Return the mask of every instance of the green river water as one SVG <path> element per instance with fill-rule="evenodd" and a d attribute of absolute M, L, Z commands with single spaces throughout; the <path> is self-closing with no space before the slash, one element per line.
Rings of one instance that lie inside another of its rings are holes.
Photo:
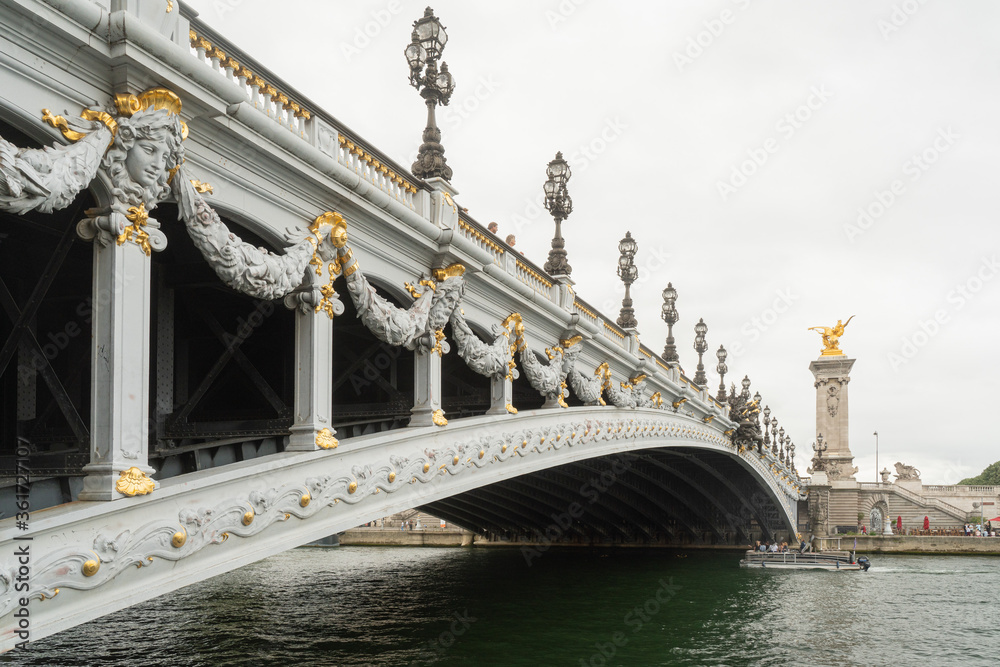
<path fill-rule="evenodd" d="M 738 569 L 739 553 L 622 549 L 605 551 L 553 549 L 528 563 L 518 548 L 458 549 L 344 547 L 297 549 L 33 643 L 28 650 L 0 656 L 0 662 L 49 667 L 111 665 L 191 666 L 350 665 L 750 665 L 1000 665 L 1000 557 L 873 555 L 870 572 L 768 571 Z"/>

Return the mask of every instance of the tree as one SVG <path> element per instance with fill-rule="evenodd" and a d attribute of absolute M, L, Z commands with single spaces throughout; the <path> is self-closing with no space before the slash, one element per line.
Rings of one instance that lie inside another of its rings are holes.
<path fill-rule="evenodd" d="M 962 485 L 1000 485 L 1000 460 L 986 467 L 980 475 L 962 480 L 959 484 Z"/>

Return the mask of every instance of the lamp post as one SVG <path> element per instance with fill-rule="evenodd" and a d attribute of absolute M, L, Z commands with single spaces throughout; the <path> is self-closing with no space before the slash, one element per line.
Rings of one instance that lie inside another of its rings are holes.
<path fill-rule="evenodd" d="M 638 325 L 634 315 L 633 304 L 630 294 L 630 287 L 639 274 L 637 268 L 634 264 L 634 257 L 637 251 L 637 243 L 631 236 L 630 232 L 626 232 L 626 237 L 619 242 L 620 256 L 618 262 L 618 275 L 625 285 L 625 295 L 622 301 L 622 307 L 616 324 L 625 329 L 636 329 Z"/>
<path fill-rule="evenodd" d="M 543 267 L 545 271 L 551 275 L 570 275 L 573 269 L 567 261 L 567 254 L 565 250 L 565 242 L 561 233 L 561 224 L 572 211 L 572 200 L 568 194 L 567 183 L 571 176 L 571 171 L 561 152 L 557 152 L 555 158 L 549 162 L 546 169 L 547 179 L 543 187 L 545 195 L 545 206 L 555 220 L 555 234 L 551 242 L 551 248 L 546 262 Z"/>
<path fill-rule="evenodd" d="M 668 282 L 668 286 L 663 290 L 662 295 L 664 302 L 662 308 L 661 317 L 668 325 L 668 333 L 664 350 L 664 360 L 669 363 L 675 363 L 679 361 L 679 357 L 676 350 L 674 338 L 672 334 L 672 326 L 677 323 L 679 317 L 675 305 L 678 295 L 677 291 L 672 287 L 672 283 Z M 725 395 L 724 388 L 722 394 Z"/>
<path fill-rule="evenodd" d="M 877 429 L 873 434 L 875 437 L 875 441 L 876 475 L 876 483 L 880 482 L 879 481 L 879 477 L 878 454 L 878 434 Z"/>
<path fill-rule="evenodd" d="M 789 456 L 790 460 L 789 466 L 792 474 L 797 477 L 797 474 L 795 470 L 794 460 L 795 452 L 795 445 L 793 442 L 790 446 L 790 452 Z"/>
<path fill-rule="evenodd" d="M 414 22 L 410 43 L 404 51 L 410 70 L 410 84 L 418 90 L 428 109 L 427 124 L 422 136 L 423 142 L 419 149 L 417 159 L 411 167 L 412 173 L 419 178 L 439 177 L 451 181 L 452 169 L 447 165 L 441 140 L 441 133 L 436 124 L 435 107 L 439 104 L 446 107 L 455 88 L 455 82 L 444 61 L 438 71 L 438 63 L 448 39 L 445 28 L 434 15 L 432 9 L 427 7 L 423 17 Z"/>
<path fill-rule="evenodd" d="M 707 380 L 702 359 L 704 353 L 708 348 L 705 336 L 707 335 L 708 328 L 701 317 L 695 327 L 695 335 L 694 348 L 698 354 L 698 362 L 694 382 L 698 387 L 703 387 L 707 384 Z"/>
<path fill-rule="evenodd" d="M 775 416 L 771 421 L 772 432 L 773 436 L 772 452 L 776 458 L 778 456 L 779 448 L 778 430 L 779 420 Z"/>
<path fill-rule="evenodd" d="M 764 444 L 765 446 L 770 445 L 771 441 L 770 438 L 769 427 L 771 422 L 770 417 L 771 412 L 769 406 L 765 406 L 762 412 L 763 414 L 763 424 L 765 425 Z"/>
<path fill-rule="evenodd" d="M 727 357 L 727 353 L 723 345 L 720 345 L 720 347 L 716 354 L 718 360 L 718 364 L 716 370 L 720 377 L 720 381 L 719 390 L 717 396 L 718 403 L 726 403 L 726 395 L 724 379 L 728 369 L 725 363 Z"/>

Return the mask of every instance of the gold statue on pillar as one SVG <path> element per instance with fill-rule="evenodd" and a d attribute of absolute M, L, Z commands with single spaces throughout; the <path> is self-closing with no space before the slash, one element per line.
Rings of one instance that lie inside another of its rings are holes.
<path fill-rule="evenodd" d="M 807 330 L 816 330 L 821 334 L 824 347 L 820 356 L 844 356 L 843 352 L 838 346 L 839 339 L 843 334 L 846 327 L 854 316 L 853 315 L 845 322 L 839 319 L 834 327 L 812 327 Z"/>

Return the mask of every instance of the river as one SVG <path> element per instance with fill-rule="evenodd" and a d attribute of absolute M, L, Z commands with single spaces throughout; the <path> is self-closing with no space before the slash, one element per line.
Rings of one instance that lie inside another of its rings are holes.
<path fill-rule="evenodd" d="M 764 571 L 737 568 L 738 553 L 623 549 L 602 551 L 559 549 L 534 554 L 530 564 L 516 548 L 460 548 L 342 547 L 297 549 L 33 643 L 28 650 L 0 656 L 0 663 L 52 667 L 122 665 L 242 667 L 312 665 L 629 665 L 988 665 L 1000 663 L 1000 559 L 988 557 L 873 555 L 870 572 Z"/>

